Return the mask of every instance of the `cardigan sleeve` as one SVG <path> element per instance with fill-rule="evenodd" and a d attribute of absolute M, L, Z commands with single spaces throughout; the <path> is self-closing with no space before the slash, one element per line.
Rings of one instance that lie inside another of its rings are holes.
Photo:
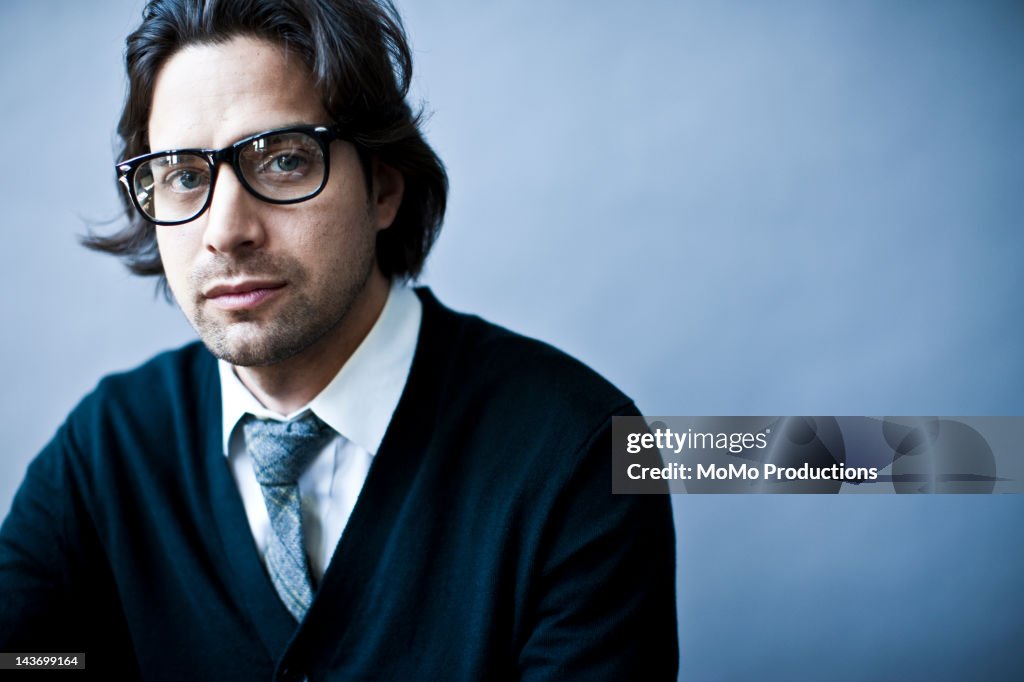
<path fill-rule="evenodd" d="M 87 669 L 135 678 L 138 674 L 113 577 L 88 512 L 81 479 L 74 474 L 74 451 L 67 423 L 30 464 L 0 530 L 0 651 L 29 653 L 94 654 L 88 657 Z"/>
<path fill-rule="evenodd" d="M 611 495 L 611 420 L 587 445 L 586 451 L 548 517 L 541 563 L 536 573 L 537 586 L 532 604 L 532 627 L 519 655 L 521 679 L 528 682 L 580 680 L 676 680 L 678 662 L 675 586 L 675 540 L 669 495 Z"/>
<path fill-rule="evenodd" d="M 0 651 L 49 651 L 71 643 L 65 628 L 71 614 L 72 588 L 68 541 L 73 542 L 78 535 L 68 514 L 65 444 L 65 431 L 63 428 L 30 465 L 0 531 L 0 596 L 3 606 L 0 610 Z"/>

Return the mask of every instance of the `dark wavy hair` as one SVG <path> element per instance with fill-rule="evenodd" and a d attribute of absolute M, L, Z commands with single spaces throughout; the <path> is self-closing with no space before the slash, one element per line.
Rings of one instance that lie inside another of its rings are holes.
<path fill-rule="evenodd" d="M 150 152 L 147 127 L 156 75 L 168 58 L 188 45 L 221 43 L 241 35 L 269 40 L 298 55 L 312 72 L 326 111 L 348 132 L 359 153 L 369 191 L 373 157 L 398 170 L 404 177 L 404 195 L 393 225 L 377 234 L 377 260 L 385 276 L 412 279 L 419 274 L 428 253 L 440 231 L 449 186 L 444 166 L 420 133 L 421 112 L 414 112 L 406 102 L 412 71 L 412 59 L 400 17 L 389 0 L 150 0 L 143 11 L 142 23 L 126 40 L 127 95 L 117 131 L 122 141 L 119 160 Z M 81 240 L 86 247 L 119 256 L 134 274 L 161 277 L 161 284 L 166 284 L 153 226 L 138 215 L 125 191 L 119 192 L 129 221 L 121 231 L 109 236 L 90 234 Z"/>

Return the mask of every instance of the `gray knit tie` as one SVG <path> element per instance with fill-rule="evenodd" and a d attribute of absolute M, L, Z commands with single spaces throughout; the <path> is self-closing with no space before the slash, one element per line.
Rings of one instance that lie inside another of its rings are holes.
<path fill-rule="evenodd" d="M 297 481 L 330 433 L 330 428 L 310 412 L 301 418 L 288 422 L 247 418 L 243 427 L 248 451 L 253 460 L 256 479 L 261 487 L 273 531 L 266 558 L 269 575 L 281 600 L 297 621 L 301 621 L 312 601 L 313 593 L 308 560 L 304 550 L 300 496 Z"/>

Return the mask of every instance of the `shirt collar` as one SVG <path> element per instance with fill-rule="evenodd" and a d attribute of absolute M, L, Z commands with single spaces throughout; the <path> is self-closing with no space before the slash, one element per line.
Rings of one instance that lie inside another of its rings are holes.
<path fill-rule="evenodd" d="M 228 454 L 231 434 L 245 414 L 286 421 L 309 409 L 338 433 L 373 455 L 377 453 L 409 375 L 418 337 L 422 315 L 422 304 L 414 292 L 404 285 L 396 282 L 392 286 L 383 309 L 370 331 L 330 383 L 308 404 L 290 415 L 282 415 L 266 408 L 253 396 L 237 377 L 230 363 L 218 359 L 222 401 L 222 431 L 224 454 Z"/>

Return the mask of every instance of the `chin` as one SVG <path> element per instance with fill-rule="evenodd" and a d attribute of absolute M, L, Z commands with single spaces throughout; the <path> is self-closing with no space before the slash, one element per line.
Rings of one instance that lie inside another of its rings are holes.
<path fill-rule="evenodd" d="M 305 350 L 311 343 L 299 338 L 268 338 L 264 335 L 253 339 L 250 334 L 245 338 L 232 338 L 221 330 L 210 333 L 199 333 L 202 341 L 214 356 L 236 366 L 249 367 L 270 366 L 287 360 Z"/>

